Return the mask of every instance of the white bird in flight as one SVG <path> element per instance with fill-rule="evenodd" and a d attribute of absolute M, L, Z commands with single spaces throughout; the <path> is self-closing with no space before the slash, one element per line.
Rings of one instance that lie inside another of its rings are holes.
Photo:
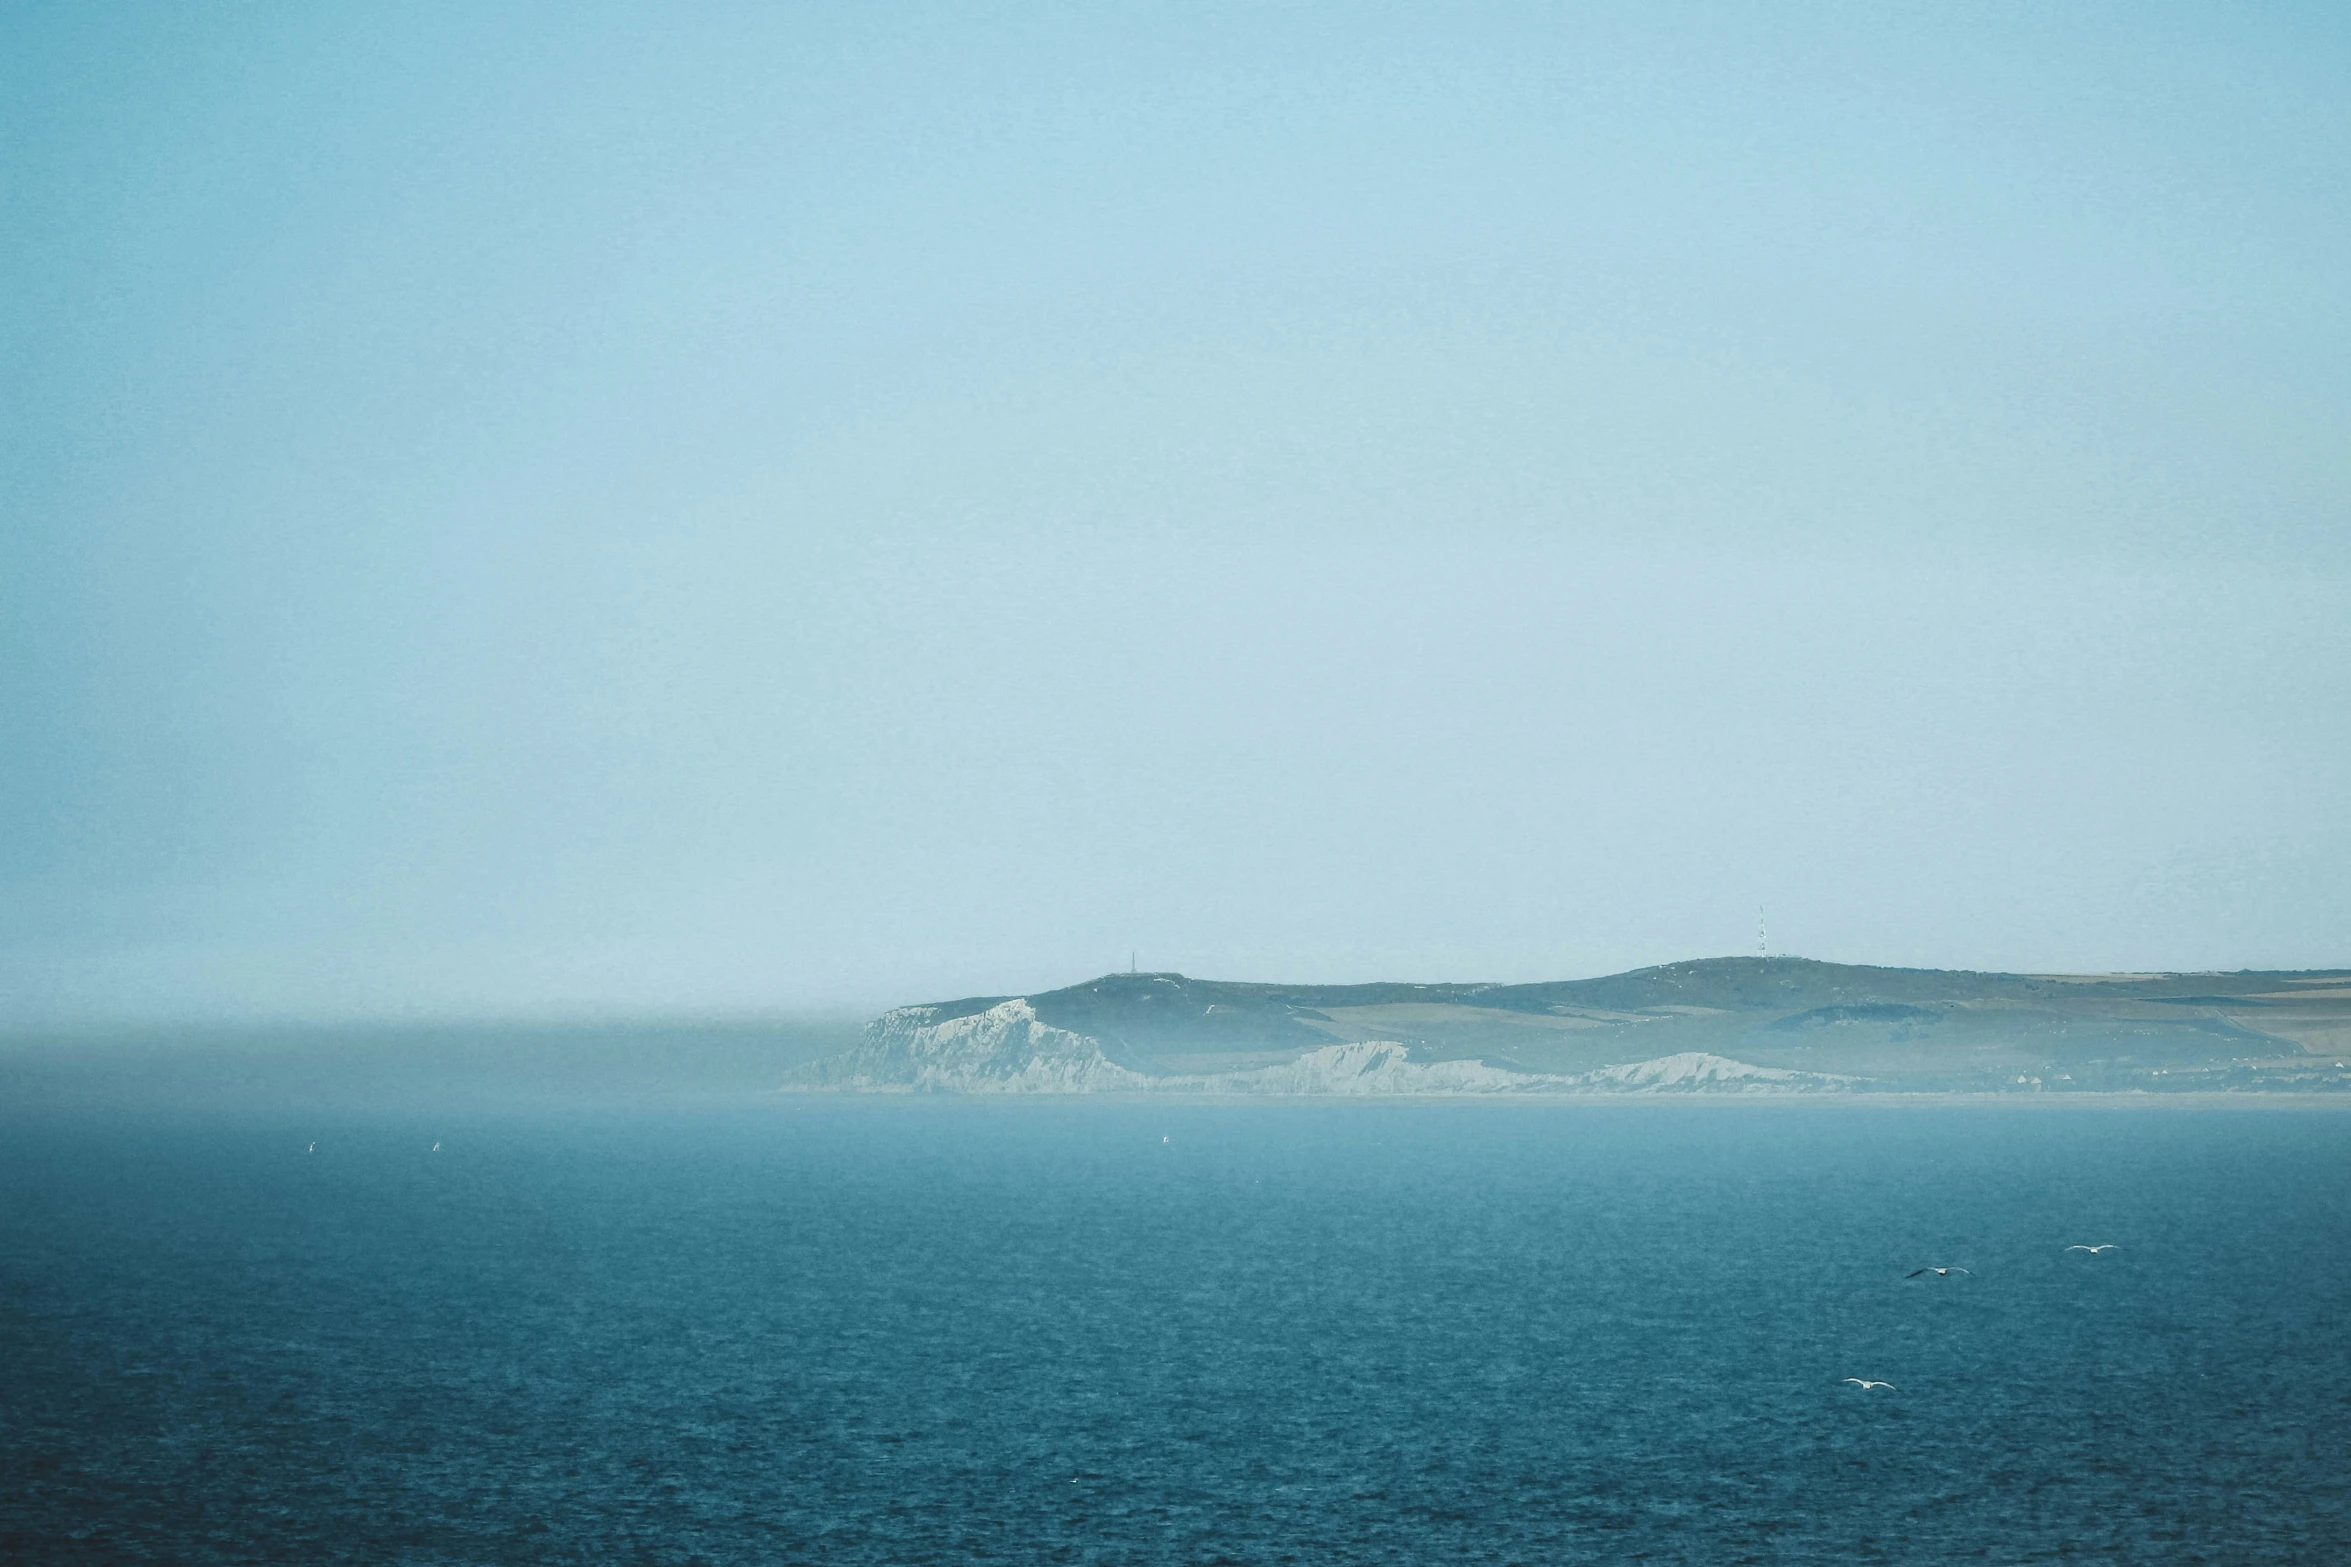
<path fill-rule="evenodd" d="M 437 1142 L 433 1145 L 432 1152 L 438 1153 L 441 1148 L 441 1143 Z"/>
<path fill-rule="evenodd" d="M 2099 1254 L 2108 1249 L 2117 1249 L 2119 1243 L 2105 1243 L 2097 1245 L 2088 1245 L 2077 1243 L 2066 1247 L 2065 1251 L 2083 1251 L 2095 1255 Z"/>
<path fill-rule="evenodd" d="M 306 1153 L 315 1153 L 316 1144 L 313 1140 L 306 1149 Z"/>
<path fill-rule="evenodd" d="M 1929 1266 L 1913 1271 L 1904 1278 L 1914 1278 L 1930 1272 L 1940 1277 L 1947 1277 L 1954 1273 L 1971 1274 L 1971 1270 L 1955 1266 Z"/>
<path fill-rule="evenodd" d="M 1872 1389 L 1883 1388 L 1895 1391 L 1900 1391 L 1895 1385 L 1885 1381 L 1877 1381 L 1853 1377 L 1847 1377 L 1842 1381 L 1860 1386 L 1866 1391 Z"/>

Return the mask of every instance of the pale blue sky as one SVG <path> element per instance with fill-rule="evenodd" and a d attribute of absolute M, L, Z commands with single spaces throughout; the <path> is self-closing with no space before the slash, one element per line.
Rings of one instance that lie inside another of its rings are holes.
<path fill-rule="evenodd" d="M 1126 962 L 1232 978 L 1554 978 L 1751 947 L 1760 902 L 1781 948 L 1839 960 L 2031 969 L 2351 964 L 2351 13 L 2335 6 L 517 6 L 11 6 L 0 21 L 0 1021 L 846 1006 L 1067 982 Z"/>

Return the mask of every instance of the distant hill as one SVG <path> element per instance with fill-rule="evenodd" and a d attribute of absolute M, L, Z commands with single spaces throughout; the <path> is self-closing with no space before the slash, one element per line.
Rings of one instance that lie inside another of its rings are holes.
<path fill-rule="evenodd" d="M 2027 975 L 1841 965 L 1796 958 L 1729 957 L 1685 961 L 1602 978 L 1517 985 L 1388 983 L 1340 986 L 1222 982 L 1169 973 L 1115 974 L 1036 995 L 980 997 L 899 1008 L 872 1023 L 857 1048 L 795 1073 L 791 1087 L 1055 1091 L 1342 1092 L 1583 1092 L 1666 1085 L 1697 1091 L 1844 1091 L 2325 1090 L 2350 1087 L 2351 971 L 2085 975 Z M 1327 1086 L 1352 1071 L 1364 1080 L 1352 1088 Z"/>

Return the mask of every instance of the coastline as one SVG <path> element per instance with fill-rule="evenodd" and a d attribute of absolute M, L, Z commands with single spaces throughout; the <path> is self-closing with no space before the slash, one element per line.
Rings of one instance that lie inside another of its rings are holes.
<path fill-rule="evenodd" d="M 2208 1093 L 2082 1092 L 2009 1094 L 1957 1092 L 1717 1093 L 1437 1094 L 1220 1094 L 1101 1091 L 1072 1093 L 783 1089 L 771 1090 L 767 1097 L 777 1102 L 824 1102 L 959 1104 L 1069 1104 L 1261 1106 L 1332 1105 L 1464 1105 L 1525 1108 L 1657 1107 L 1687 1105 L 1787 1108 L 1798 1106 L 1895 1109 L 1954 1108 L 2109 1111 L 2202 1109 L 2324 1111 L 2351 1111 L 2351 1093 Z"/>

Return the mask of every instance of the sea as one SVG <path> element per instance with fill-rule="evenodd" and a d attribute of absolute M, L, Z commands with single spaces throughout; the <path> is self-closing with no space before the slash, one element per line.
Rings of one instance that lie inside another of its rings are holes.
<path fill-rule="evenodd" d="M 686 1102 L 0 1105 L 0 1559 L 33 1563 L 2321 1563 L 2351 1559 L 2351 1115 L 2329 1110 L 1773 1103 L 1169 1103 L 740 1096 Z"/>

